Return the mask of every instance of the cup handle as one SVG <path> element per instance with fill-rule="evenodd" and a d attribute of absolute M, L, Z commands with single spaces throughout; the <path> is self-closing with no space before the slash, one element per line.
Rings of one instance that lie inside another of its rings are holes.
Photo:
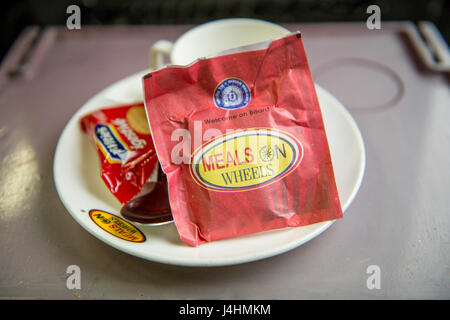
<path fill-rule="evenodd" d="M 164 63 L 163 64 L 163 59 L 164 55 L 170 55 L 172 51 L 173 45 L 173 43 L 167 40 L 159 40 L 151 47 L 150 54 L 150 65 L 152 69 L 152 70 L 156 70 L 162 67 Z"/>

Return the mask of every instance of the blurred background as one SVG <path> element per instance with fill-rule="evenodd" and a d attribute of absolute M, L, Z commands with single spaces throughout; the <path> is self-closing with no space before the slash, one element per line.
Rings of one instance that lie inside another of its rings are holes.
<path fill-rule="evenodd" d="M 441 31 L 448 44 L 450 36 L 450 1 L 440 0 L 392 1 L 326 0 L 315 1 L 311 0 L 135 0 L 122 1 L 116 0 L 65 0 L 55 1 L 20 0 L 4 3 L 0 15 L 1 30 L 2 34 L 0 52 L 0 59 L 2 59 L 13 42 L 24 28 L 29 25 L 38 25 L 44 27 L 50 25 L 65 25 L 67 17 L 66 8 L 73 3 L 81 8 L 81 25 L 129 25 L 152 24 L 197 24 L 215 19 L 231 17 L 243 17 L 258 18 L 279 23 L 300 22 L 322 22 L 365 21 L 369 15 L 365 12 L 368 6 L 374 4 L 381 8 L 381 21 L 396 20 L 404 20 L 415 21 L 426 20 L 434 22 Z"/>

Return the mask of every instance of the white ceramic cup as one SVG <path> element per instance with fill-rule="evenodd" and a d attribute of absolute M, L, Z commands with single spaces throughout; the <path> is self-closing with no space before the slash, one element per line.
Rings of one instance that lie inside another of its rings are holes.
<path fill-rule="evenodd" d="M 200 58 L 209 56 L 215 53 L 237 47 L 274 39 L 283 37 L 290 33 L 290 31 L 274 23 L 257 19 L 241 18 L 232 18 L 212 21 L 198 26 L 186 32 L 174 42 L 166 40 L 159 40 L 152 46 L 150 56 L 150 65 L 153 70 L 157 70 L 163 66 L 164 55 L 168 55 L 170 59 L 170 63 L 176 65 L 186 65 Z"/>

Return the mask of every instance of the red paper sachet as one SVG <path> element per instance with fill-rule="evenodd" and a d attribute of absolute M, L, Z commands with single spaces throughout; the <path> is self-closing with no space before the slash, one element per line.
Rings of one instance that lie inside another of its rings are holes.
<path fill-rule="evenodd" d="M 300 34 L 296 33 L 272 42 L 258 45 L 256 50 L 223 55 L 207 59 L 202 59 L 186 67 L 171 66 L 146 75 L 143 80 L 147 113 L 159 160 L 168 179 L 170 203 L 176 226 L 182 241 L 193 247 L 203 243 L 267 230 L 301 226 L 341 218 L 342 212 L 335 181 L 331 158 L 321 112 Z"/>
<path fill-rule="evenodd" d="M 91 139 L 95 144 L 101 164 L 101 175 L 107 187 L 121 203 L 125 204 L 140 193 L 153 173 L 158 170 L 158 161 L 148 125 L 143 103 L 106 107 L 84 116 L 80 121 L 82 129 L 88 133 Z"/>

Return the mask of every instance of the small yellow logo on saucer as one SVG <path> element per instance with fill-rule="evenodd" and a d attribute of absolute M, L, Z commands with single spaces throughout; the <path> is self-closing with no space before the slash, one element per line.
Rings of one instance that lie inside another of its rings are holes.
<path fill-rule="evenodd" d="M 100 210 L 90 210 L 89 215 L 92 221 L 99 227 L 112 235 L 124 240 L 134 242 L 144 242 L 146 239 L 145 235 L 138 229 L 134 226 L 123 219 L 117 216 L 107 212 Z"/>

